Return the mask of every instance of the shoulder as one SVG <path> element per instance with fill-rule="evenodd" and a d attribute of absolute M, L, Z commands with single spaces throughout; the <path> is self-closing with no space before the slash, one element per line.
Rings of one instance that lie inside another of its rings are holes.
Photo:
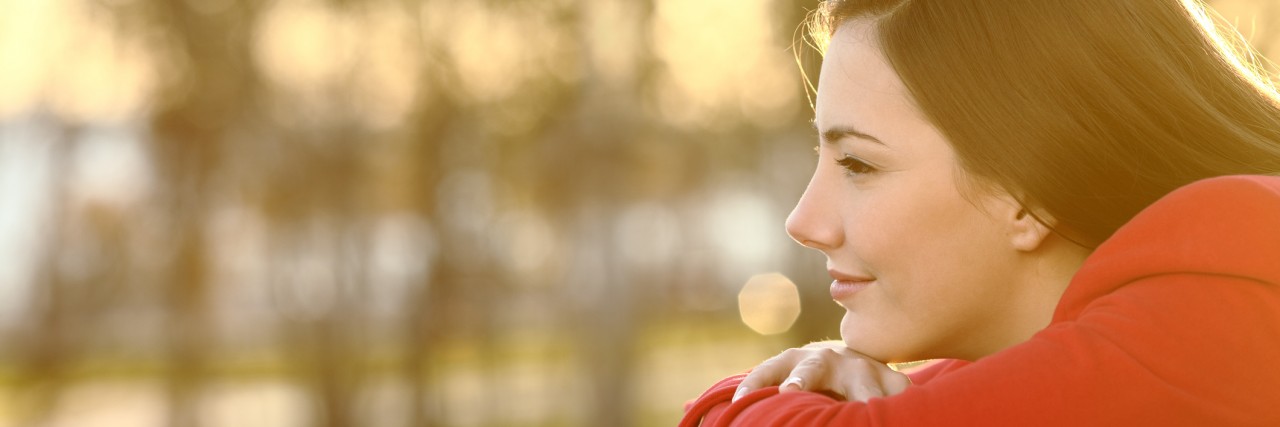
<path fill-rule="evenodd" d="M 1210 178 L 1194 182 L 1173 191 L 1141 212 L 1124 227 L 1142 226 L 1143 223 L 1173 214 L 1170 210 L 1191 210 L 1191 213 L 1210 213 L 1222 216 L 1261 216 L 1256 214 L 1273 213 L 1280 209 L 1280 176 L 1244 175 L 1230 175 Z"/>
<path fill-rule="evenodd" d="M 1157 250 L 1161 247 L 1180 251 L 1168 253 L 1181 262 L 1189 261 L 1184 256 L 1200 257 L 1224 252 L 1241 251 L 1276 250 L 1280 228 L 1280 177 L 1247 175 L 1216 177 L 1195 182 L 1171 192 L 1142 211 L 1121 228 L 1096 251 L 1102 255 L 1113 255 L 1118 252 L 1129 252 L 1139 249 Z"/>
<path fill-rule="evenodd" d="M 1063 298 L 1064 309 L 1079 305 L 1142 278 L 1165 274 L 1182 273 L 1229 276 L 1280 285 L 1280 177 L 1248 175 L 1215 177 L 1195 182 L 1175 190 L 1146 208 L 1118 230 L 1089 257 L 1076 275 Z"/>
<path fill-rule="evenodd" d="M 1280 264 L 1270 257 L 1265 264 L 1253 266 L 1241 264 L 1238 258 L 1259 259 L 1263 255 L 1280 255 L 1280 177 L 1250 176 L 1223 176 L 1198 181 L 1175 190 L 1143 210 L 1115 233 L 1095 251 L 1090 261 L 1099 262 L 1115 257 L 1126 262 L 1153 261 L 1152 268 L 1174 268 L 1184 272 L 1191 271 L 1217 272 L 1223 269 L 1214 266 L 1241 268 L 1236 273 L 1257 273 L 1263 278 L 1278 279 Z"/>

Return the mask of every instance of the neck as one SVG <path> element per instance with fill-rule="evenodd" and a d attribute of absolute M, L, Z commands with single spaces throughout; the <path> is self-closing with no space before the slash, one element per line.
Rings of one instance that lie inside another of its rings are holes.
<path fill-rule="evenodd" d="M 976 351 L 969 360 L 975 360 L 1024 342 L 1049 325 L 1059 302 L 1068 285 L 1091 251 L 1067 241 L 1055 235 L 1046 239 L 1035 251 L 1025 253 L 1024 273 L 1017 288 L 1020 293 L 1017 303 L 1003 317 L 1004 327 L 1001 333 Z"/>

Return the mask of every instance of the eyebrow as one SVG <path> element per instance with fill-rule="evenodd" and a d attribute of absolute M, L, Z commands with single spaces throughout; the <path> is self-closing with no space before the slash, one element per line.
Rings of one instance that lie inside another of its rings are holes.
<path fill-rule="evenodd" d="M 885 145 L 882 141 L 877 138 L 848 126 L 836 126 L 823 131 L 819 131 L 815 123 L 811 123 L 814 129 L 819 132 L 821 140 L 826 143 L 834 143 L 848 137 L 854 137 Z"/>

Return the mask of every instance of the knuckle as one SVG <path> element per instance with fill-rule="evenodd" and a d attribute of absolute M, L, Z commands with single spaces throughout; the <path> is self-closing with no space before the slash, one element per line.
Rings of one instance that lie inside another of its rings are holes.
<path fill-rule="evenodd" d="M 882 395 L 879 391 L 879 388 L 872 384 L 867 382 L 858 382 L 853 386 L 854 394 L 859 400 L 863 400 Z"/>
<path fill-rule="evenodd" d="M 824 360 L 820 358 L 811 357 L 800 360 L 796 365 L 796 369 L 806 368 L 810 368 L 814 369 L 821 368 L 824 364 Z"/>
<path fill-rule="evenodd" d="M 859 357 L 855 357 L 850 362 L 853 367 L 860 370 L 871 368 L 871 363 L 867 359 Z"/>

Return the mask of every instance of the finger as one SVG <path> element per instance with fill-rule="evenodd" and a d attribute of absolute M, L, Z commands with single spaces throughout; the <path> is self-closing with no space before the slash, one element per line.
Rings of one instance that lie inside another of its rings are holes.
<path fill-rule="evenodd" d="M 885 393 L 879 380 L 880 374 L 876 368 L 877 363 L 860 357 L 851 359 L 844 359 L 840 372 L 847 372 L 840 376 L 841 383 L 839 388 L 849 401 L 859 401 L 864 402 L 874 397 L 884 397 Z"/>
<path fill-rule="evenodd" d="M 793 375 L 789 377 L 780 384 L 779 388 L 780 392 L 784 392 L 794 390 L 803 390 L 804 378 L 800 376 Z"/>
<path fill-rule="evenodd" d="M 865 379 L 858 382 L 851 387 L 852 389 L 850 401 L 866 402 L 873 398 L 880 397 L 885 397 L 886 395 L 880 384 L 875 379 Z"/>
<path fill-rule="evenodd" d="M 790 349 L 763 362 L 752 370 L 741 382 L 732 400 L 737 400 L 751 391 L 770 385 L 777 384 L 784 380 L 794 364 L 793 360 L 798 358 L 796 349 Z"/>
<path fill-rule="evenodd" d="M 889 369 L 885 369 L 881 371 L 880 381 L 881 387 L 886 396 L 891 396 L 905 391 L 911 384 L 909 377 L 902 373 Z"/>
<path fill-rule="evenodd" d="M 821 341 L 812 342 L 802 347 L 804 349 L 830 349 L 838 351 L 846 349 L 848 348 L 841 340 L 827 340 Z"/>
<path fill-rule="evenodd" d="M 798 362 L 780 386 L 779 391 L 783 393 L 788 392 L 808 390 L 816 390 L 821 389 L 824 385 L 825 381 L 823 381 L 828 367 L 828 358 L 823 354 L 828 352 L 822 351 L 808 356 Z"/>

